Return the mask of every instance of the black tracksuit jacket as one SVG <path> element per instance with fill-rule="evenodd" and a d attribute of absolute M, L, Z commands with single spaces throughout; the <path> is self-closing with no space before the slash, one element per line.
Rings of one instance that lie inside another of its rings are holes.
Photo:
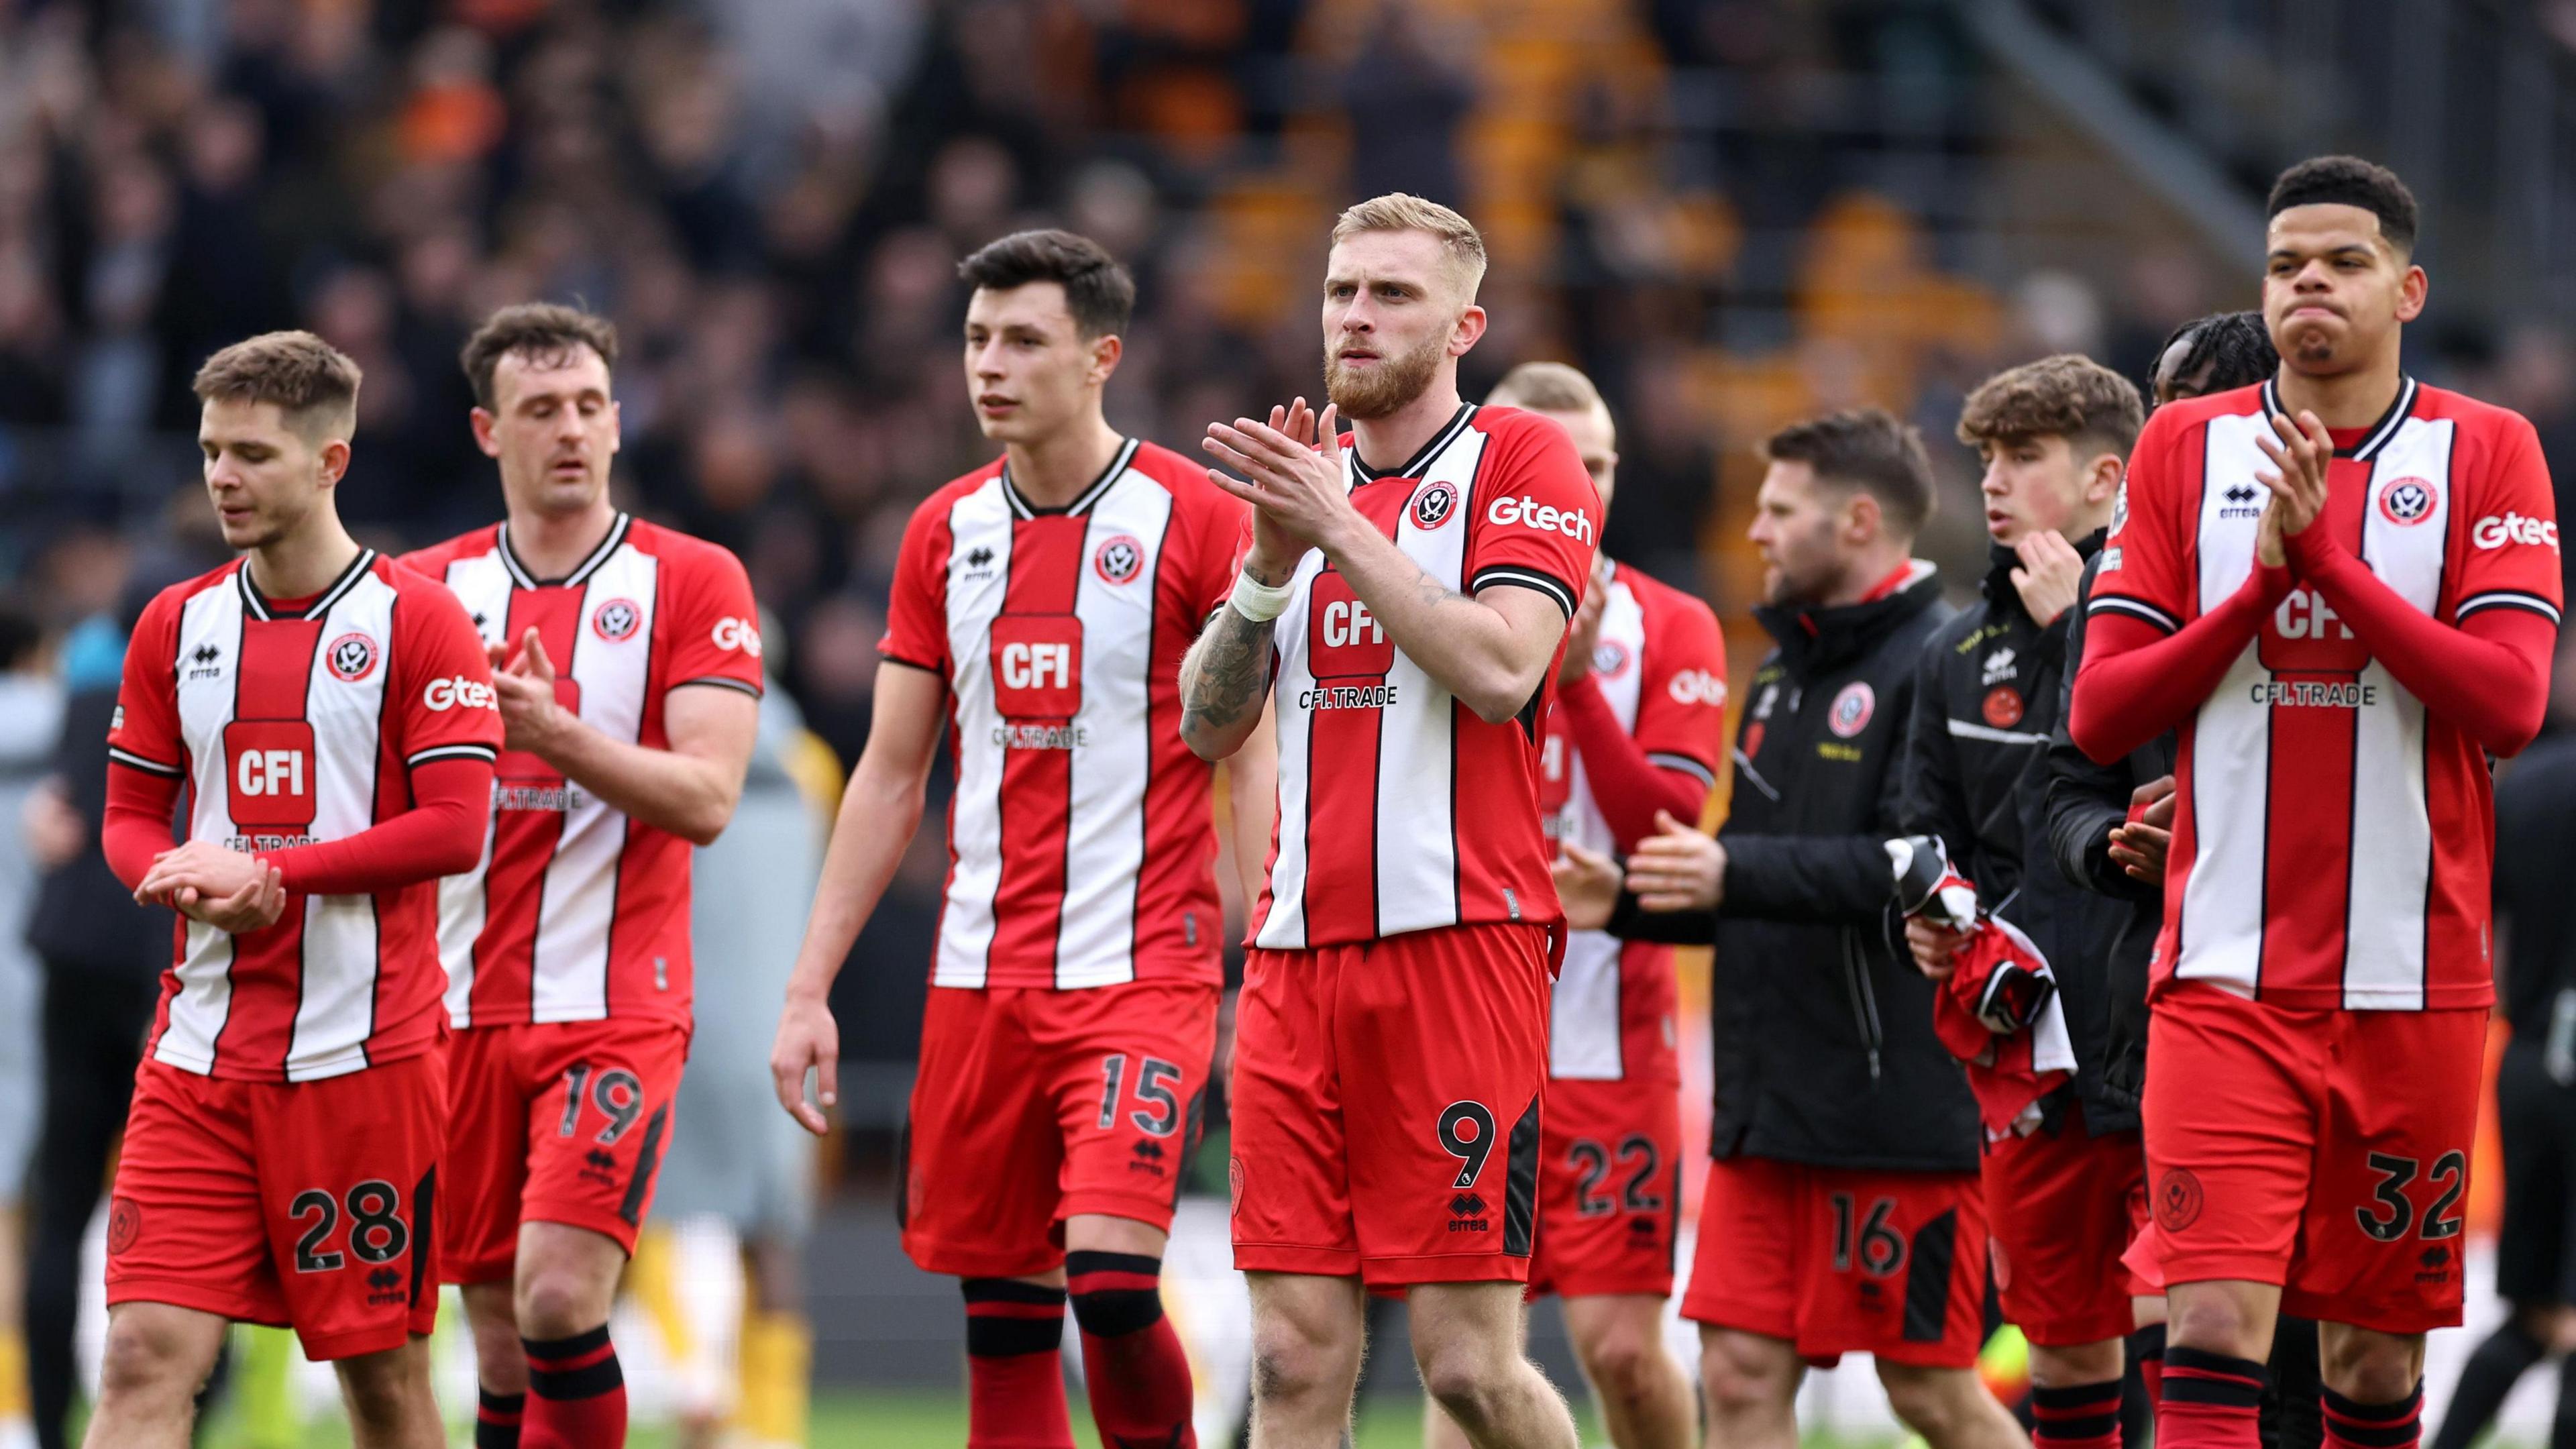
<path fill-rule="evenodd" d="M 1893 907 L 1893 870 L 1884 842 L 1895 836 L 1902 751 L 1920 652 L 1949 614 L 1935 577 L 1920 569 L 1908 585 L 1878 600 L 1830 609 L 1755 611 L 1778 645 L 1752 677 L 1736 743 L 1730 817 L 1720 835 L 1729 859 L 1719 911 L 1647 916 L 1625 897 L 1610 930 L 1632 939 L 1715 944 L 1712 1001 L 1716 1106 L 1711 1155 L 1883 1170 L 1974 1171 L 1980 1130 L 1962 1070 L 1932 1033 L 1931 984 L 1912 966 Z"/>

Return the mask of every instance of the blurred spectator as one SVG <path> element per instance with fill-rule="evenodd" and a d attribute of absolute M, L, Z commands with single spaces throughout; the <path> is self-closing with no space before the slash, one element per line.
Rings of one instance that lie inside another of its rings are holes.
<path fill-rule="evenodd" d="M 0 601 L 0 1444 L 25 1444 L 30 1433 L 22 1319 L 22 1190 L 40 1108 L 39 1061 L 33 1014 L 40 990 L 38 966 L 25 941 L 41 861 L 17 827 L 49 763 L 62 715 L 62 689 L 48 670 L 37 618 L 16 601 Z"/>

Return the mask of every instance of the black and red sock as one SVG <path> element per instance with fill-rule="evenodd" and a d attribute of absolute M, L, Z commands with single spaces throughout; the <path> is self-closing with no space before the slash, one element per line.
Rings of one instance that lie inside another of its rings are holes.
<path fill-rule="evenodd" d="M 2161 1322 L 2140 1327 L 2131 1335 L 2128 1345 L 2129 1354 L 2137 1365 L 2150 1415 L 2157 1412 L 2160 1406 L 2167 1340 L 2167 1326 Z"/>
<path fill-rule="evenodd" d="M 1068 1286 L 1073 1313 L 1080 1328 L 1090 1406 L 1105 1445 L 1147 1444 L 1174 1449 L 1196 1449 L 1193 1425 L 1194 1387 L 1185 1352 L 1165 1315 L 1159 1289 L 1160 1259 L 1149 1255 L 1080 1251 L 1067 1254 Z"/>
<path fill-rule="evenodd" d="M 619 1449 L 625 1442 L 628 1414 L 622 1370 L 605 1323 L 587 1332 L 556 1340 L 522 1339 L 531 1377 L 521 1426 L 520 1449 Z"/>
<path fill-rule="evenodd" d="M 960 1282 L 966 1305 L 970 1403 L 968 1449 L 1072 1449 L 1073 1440 L 1060 1360 L 1066 1290 L 1012 1279 L 980 1278 Z"/>
<path fill-rule="evenodd" d="M 2171 1344 L 2165 1352 L 2156 1428 L 2160 1449 L 2256 1449 L 2260 1442 L 2258 1417 L 2266 1380 L 2266 1367 L 2253 1361 Z"/>
<path fill-rule="evenodd" d="M 2417 1449 L 2421 1436 L 2422 1392 L 2420 1382 L 2407 1396 L 2392 1403 L 2366 1404 L 2345 1397 L 2328 1387 L 2321 1394 L 2326 1449 Z"/>
<path fill-rule="evenodd" d="M 2120 1412 L 2122 1385 L 2118 1379 L 2097 1383 L 2055 1387 L 2034 1387 L 2032 1391 L 2033 1426 L 2032 1441 L 2035 1449 L 2122 1449 Z"/>
<path fill-rule="evenodd" d="M 522 1423 L 526 1399 L 526 1394 L 497 1394 L 478 1386 L 479 1400 L 473 1441 L 474 1449 L 520 1449 Z"/>

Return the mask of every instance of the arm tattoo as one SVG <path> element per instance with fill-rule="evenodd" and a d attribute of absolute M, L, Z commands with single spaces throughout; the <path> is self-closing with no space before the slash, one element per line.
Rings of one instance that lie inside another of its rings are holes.
<path fill-rule="evenodd" d="M 1266 664 L 1275 622 L 1253 623 L 1232 607 L 1221 607 L 1185 660 L 1182 681 L 1184 735 L 1203 729 L 1226 729 L 1259 710 L 1267 690 Z"/>
<path fill-rule="evenodd" d="M 1450 587 L 1436 579 L 1425 570 L 1420 570 L 1414 583 L 1418 598 L 1426 605 L 1436 608 L 1450 601 L 1475 602 L 1472 596 Z"/>

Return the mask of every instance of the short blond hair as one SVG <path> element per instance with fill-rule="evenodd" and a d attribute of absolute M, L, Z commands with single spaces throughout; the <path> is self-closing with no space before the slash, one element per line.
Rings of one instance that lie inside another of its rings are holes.
<path fill-rule="evenodd" d="M 1357 203 L 1339 215 L 1330 238 L 1335 246 L 1357 235 L 1370 232 L 1422 231 L 1436 239 L 1454 274 L 1461 280 L 1464 299 L 1472 301 L 1489 262 L 1481 234 L 1463 215 L 1443 205 L 1406 193 L 1389 193 Z"/>
<path fill-rule="evenodd" d="M 1514 366 L 1493 388 L 1486 401 L 1491 405 L 1510 406 L 1529 410 L 1560 413 L 1607 412 L 1606 405 L 1594 383 L 1581 371 L 1568 364 L 1550 361 L 1531 361 Z"/>
<path fill-rule="evenodd" d="M 355 361 L 308 330 L 267 332 L 226 347 L 213 354 L 196 373 L 192 388 L 201 403 L 219 400 L 276 404 L 288 425 L 310 440 L 353 438 L 356 424 L 356 402 L 363 374 Z"/>

